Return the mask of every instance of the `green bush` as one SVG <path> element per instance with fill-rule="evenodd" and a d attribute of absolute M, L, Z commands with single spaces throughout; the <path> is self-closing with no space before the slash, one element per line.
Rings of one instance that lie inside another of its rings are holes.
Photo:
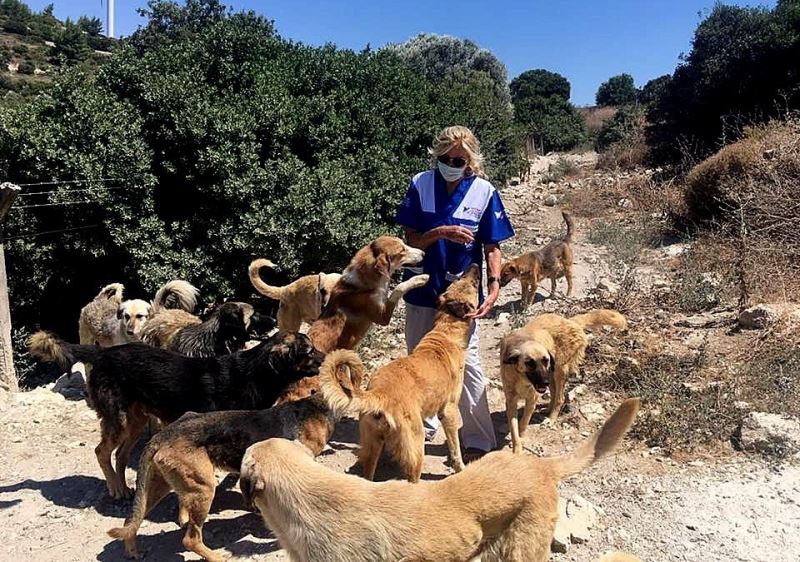
<path fill-rule="evenodd" d="M 427 149 L 438 129 L 456 122 L 472 126 L 486 148 L 491 179 L 514 156 L 510 108 L 497 99 L 495 83 L 486 71 L 459 69 L 435 81 L 424 78 L 391 50 L 355 52 L 328 47 L 309 47 L 280 39 L 269 21 L 250 13 L 229 14 L 215 0 L 190 0 L 181 8 L 171 2 L 150 2 L 147 25 L 119 47 L 94 77 L 78 66 L 59 73 L 48 96 L 40 96 L 24 108 L 0 110 L 0 175 L 19 184 L 58 178 L 123 178 L 111 188 L 73 194 L 75 186 L 61 185 L 36 202 L 89 201 L 93 203 L 12 211 L 6 232 L 10 234 L 88 227 L 88 231 L 10 240 L 6 246 L 14 321 L 35 324 L 48 299 L 59 295 L 58 313 L 68 318 L 72 331 L 79 308 L 105 282 L 124 281 L 130 295 L 151 293 L 162 283 L 177 276 L 197 284 L 207 297 L 251 292 L 245 270 L 253 256 L 269 256 L 289 274 L 341 269 L 361 244 L 379 234 L 395 232 L 391 219 L 412 175 L 428 166 Z"/>
<path fill-rule="evenodd" d="M 584 119 L 569 101 L 570 91 L 569 82 L 562 75 L 541 69 L 525 71 L 511 82 L 510 89 L 514 106 L 514 118 L 520 128 L 528 139 L 546 152 L 554 150 L 570 150 L 586 140 L 586 125 Z"/>
<path fill-rule="evenodd" d="M 605 122 L 599 131 L 595 143 L 595 150 L 602 152 L 610 148 L 613 144 L 625 141 L 632 138 L 641 128 L 644 114 L 642 109 L 636 106 L 625 106 L 620 108 L 612 118 Z"/>
<path fill-rule="evenodd" d="M 36 66 L 31 60 L 26 59 L 19 63 L 18 68 L 18 72 L 21 74 L 31 75 L 35 73 Z"/>
<path fill-rule="evenodd" d="M 632 75 L 627 74 L 622 74 L 612 77 L 607 81 L 601 84 L 596 94 L 596 104 L 600 106 L 621 106 L 634 103 L 636 100 L 637 93 Z"/>
<path fill-rule="evenodd" d="M 648 112 L 648 142 L 656 163 L 679 163 L 683 160 L 690 165 L 706 157 L 723 145 L 741 137 L 746 125 L 762 123 L 800 107 L 800 4 L 795 0 L 779 0 L 774 9 L 740 7 L 717 4 L 708 16 L 697 27 L 690 52 L 673 74 L 658 101 Z"/>

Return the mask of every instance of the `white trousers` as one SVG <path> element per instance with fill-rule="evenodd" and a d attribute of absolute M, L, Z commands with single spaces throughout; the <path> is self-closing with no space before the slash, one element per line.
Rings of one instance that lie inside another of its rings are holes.
<path fill-rule="evenodd" d="M 467 349 L 463 388 L 459 404 L 459 409 L 463 424 L 460 430 L 460 440 L 465 448 L 475 448 L 485 451 L 494 450 L 497 446 L 495 433 L 489 410 L 484 377 L 480 364 L 477 322 L 474 322 Z M 424 335 L 432 329 L 436 310 L 432 308 L 422 307 L 406 303 L 406 317 L 405 334 L 408 352 L 411 353 Z M 426 435 L 433 437 L 440 425 L 438 418 L 434 416 L 425 420 Z"/>

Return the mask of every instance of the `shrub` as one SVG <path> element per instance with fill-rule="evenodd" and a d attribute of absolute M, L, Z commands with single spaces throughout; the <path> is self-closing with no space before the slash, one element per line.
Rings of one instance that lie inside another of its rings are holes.
<path fill-rule="evenodd" d="M 596 94 L 596 104 L 600 106 L 621 106 L 635 103 L 637 94 L 633 77 L 629 74 L 622 74 L 612 77 L 600 85 Z"/>
<path fill-rule="evenodd" d="M 619 109 L 612 118 L 605 122 L 601 129 L 598 132 L 597 139 L 595 143 L 595 149 L 599 152 L 606 150 L 616 143 L 625 142 L 630 142 L 637 132 L 643 130 L 644 122 L 644 115 L 642 110 L 635 106 L 624 106 Z"/>
<path fill-rule="evenodd" d="M 546 70 L 539 69 L 524 72 L 512 81 L 510 87 L 514 109 L 514 118 L 534 148 L 539 147 L 544 152 L 555 150 L 570 150 L 586 140 L 586 129 L 584 119 L 569 102 L 570 88 L 569 82 L 562 76 Z"/>
<path fill-rule="evenodd" d="M 19 35 L 24 36 L 28 35 L 28 27 L 26 23 L 18 20 L 10 19 L 3 23 L 3 30 L 7 32 Z"/>
<path fill-rule="evenodd" d="M 637 94 L 637 99 L 638 103 L 648 106 L 658 103 L 666 90 L 671 80 L 672 76 L 667 74 L 648 81 Z"/>
<path fill-rule="evenodd" d="M 19 55 L 27 55 L 29 51 L 29 49 L 27 45 L 20 43 L 16 44 L 14 44 L 12 48 L 13 52 Z"/>
<path fill-rule="evenodd" d="M 18 73 L 24 74 L 31 75 L 35 73 L 36 67 L 34 63 L 31 60 L 27 59 L 19 63 L 18 68 Z"/>

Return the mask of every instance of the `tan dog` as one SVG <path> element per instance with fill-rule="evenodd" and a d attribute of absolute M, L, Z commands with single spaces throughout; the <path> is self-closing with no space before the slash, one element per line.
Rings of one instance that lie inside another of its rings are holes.
<path fill-rule="evenodd" d="M 261 278 L 259 272 L 262 267 L 275 268 L 274 264 L 269 259 L 257 259 L 252 261 L 248 269 L 249 277 L 255 289 L 264 296 L 279 301 L 279 308 L 277 316 L 279 330 L 298 332 L 303 322 L 310 323 L 316 320 L 327 303 L 334 287 L 341 277 L 339 273 L 320 273 L 316 275 L 306 275 L 285 286 L 280 287 L 268 285 Z"/>
<path fill-rule="evenodd" d="M 537 317 L 520 329 L 513 332 L 504 338 L 501 344 L 501 376 L 506 402 L 506 409 L 514 452 L 522 453 L 522 446 L 520 437 L 525 431 L 533 414 L 539 396 L 549 387 L 550 391 L 549 421 L 555 422 L 564 403 L 564 387 L 569 375 L 576 372 L 583 361 L 588 340 L 583 329 L 589 327 L 610 326 L 623 331 L 627 325 L 626 318 L 616 311 L 599 309 L 567 319 L 555 314 L 544 314 Z M 520 429 L 517 420 L 517 405 L 520 398 L 526 401 Z"/>
<path fill-rule="evenodd" d="M 380 369 L 371 377 L 367 391 L 350 385 L 351 376 L 342 376 L 344 366 L 357 373 L 357 378 L 363 378 L 363 366 L 356 353 L 340 350 L 329 354 L 320 370 L 321 389 L 324 397 L 334 408 L 355 409 L 359 414 L 360 441 L 359 458 L 366 479 L 372 480 L 384 445 L 399 463 L 409 481 L 417 482 L 421 476 L 424 453 L 424 434 L 423 419 L 435 415 L 441 419 L 446 435 L 451 458 L 456 472 L 463 469 L 458 432 L 460 422 L 458 406 L 462 388 L 465 357 L 472 321 L 464 316 L 477 309 L 480 268 L 473 263 L 460 279 L 452 283 L 440 297 L 433 327 L 422 339 L 411 354 L 393 361 Z"/>
<path fill-rule="evenodd" d="M 427 274 L 417 275 L 397 285 L 391 293 L 387 295 L 390 278 L 402 266 L 419 264 L 425 255 L 423 251 L 409 246 L 397 237 L 382 236 L 360 249 L 353 258 L 334 287 L 327 304 L 320 317 L 311 325 L 308 334 L 317 349 L 325 353 L 340 349 L 354 349 L 363 338 L 373 323 L 387 326 L 400 299 L 411 290 L 422 286 L 430 280 Z M 319 390 L 319 377 L 314 377 L 294 385 L 279 399 L 279 403 L 303 398 Z"/>
<path fill-rule="evenodd" d="M 639 407 L 638 398 L 625 401 L 597 433 L 571 453 L 556 457 L 542 458 L 503 451 L 492 452 L 467 466 L 463 471 L 439 481 L 413 483 L 393 481 L 374 483 L 349 475 L 337 473 L 317 463 L 303 445 L 282 439 L 270 439 L 251 446 L 243 457 L 240 485 L 245 500 L 254 504 L 293 562 L 377 562 L 468 561 L 480 556 L 482 562 L 547 562 L 558 515 L 558 482 L 564 478 L 579 473 L 598 459 L 612 452 L 634 420 Z"/>
<path fill-rule="evenodd" d="M 197 302 L 198 290 L 186 281 L 174 280 L 167 283 L 158 290 L 151 304 L 139 299 L 123 301 L 124 286 L 119 283 L 110 284 L 103 288 L 95 298 L 81 310 L 79 321 L 79 336 L 81 344 L 96 345 L 107 347 L 139 340 L 141 332 L 150 315 L 161 310 L 172 309 L 193 310 Z"/>
<path fill-rule="evenodd" d="M 567 233 L 565 239 L 552 241 L 539 250 L 527 253 L 504 263 L 501 268 L 500 281 L 501 288 L 514 279 L 519 279 L 521 283 L 522 297 L 522 302 L 525 307 L 534 302 L 536 291 L 539 283 L 546 278 L 551 278 L 551 296 L 555 295 L 558 278 L 565 277 L 567 282 L 567 296 L 571 296 L 573 285 L 573 276 L 572 272 L 573 256 L 572 244 L 574 235 L 574 222 L 570 214 L 566 212 L 561 212 L 567 227 Z"/>

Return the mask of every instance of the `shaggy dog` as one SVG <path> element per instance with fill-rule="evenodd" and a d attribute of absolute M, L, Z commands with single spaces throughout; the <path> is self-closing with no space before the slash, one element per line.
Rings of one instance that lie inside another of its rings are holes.
<path fill-rule="evenodd" d="M 188 411 L 203 412 L 233 409 L 257 409 L 269 407 L 288 384 L 303 377 L 317 374 L 323 357 L 312 345 L 306 336 L 280 332 L 252 349 L 212 358 L 189 358 L 177 353 L 152 347 L 142 343 L 134 343 L 106 348 L 65 343 L 48 332 L 37 332 L 29 339 L 29 348 L 32 355 L 44 360 L 57 362 L 63 367 L 81 361 L 92 365 L 92 373 L 88 380 L 88 403 L 97 413 L 101 426 L 101 441 L 95 452 L 112 497 L 119 498 L 131 495 L 125 480 L 125 470 L 131 451 L 138 440 L 151 414 L 164 423 L 171 423 Z M 117 449 L 115 470 L 111 463 L 112 452 Z"/>
<path fill-rule="evenodd" d="M 581 472 L 598 459 L 612 452 L 634 420 L 639 406 L 638 398 L 624 402 L 596 434 L 571 453 L 556 457 L 542 458 L 503 451 L 492 452 L 466 467 L 463 471 L 439 481 L 412 483 L 395 481 L 375 483 L 350 475 L 337 473 L 317 463 L 304 445 L 282 439 L 270 439 L 250 446 L 242 461 L 240 488 L 246 501 L 252 502 L 293 562 L 340 562 L 465 561 L 479 558 L 483 562 L 547 562 L 558 515 L 558 483 L 564 478 Z"/>
<path fill-rule="evenodd" d="M 215 467 L 237 474 L 240 470 L 242 458 L 247 448 L 256 442 L 275 437 L 298 440 L 318 456 L 328 441 L 338 417 L 318 394 L 312 397 L 264 410 L 249 410 L 216 412 L 201 414 L 187 413 L 150 440 L 140 458 L 133 510 L 124 527 L 112 529 L 107 533 L 112 537 L 124 540 L 126 553 L 133 557 L 140 557 L 136 545 L 136 535 L 145 516 L 165 496 L 173 489 L 177 494 L 179 507 L 178 522 L 186 531 L 183 543 L 185 547 L 210 561 L 223 561 L 223 556 L 207 547 L 202 541 L 202 528 L 213 500 L 216 488 Z M 354 380 L 352 384 L 359 385 L 361 380 Z"/>
<path fill-rule="evenodd" d="M 262 267 L 275 268 L 274 264 L 269 259 L 255 259 L 248 268 L 249 277 L 254 288 L 263 295 L 280 302 L 277 317 L 279 330 L 290 331 L 298 331 L 303 322 L 310 323 L 316 320 L 327 303 L 334 287 L 341 277 L 339 273 L 320 273 L 316 275 L 306 275 L 285 286 L 279 287 L 269 285 L 262 280 L 259 272 Z"/>
<path fill-rule="evenodd" d="M 142 341 L 154 346 L 175 351 L 190 357 L 210 357 L 234 352 L 243 348 L 248 339 L 252 327 L 263 325 L 264 317 L 254 311 L 253 306 L 247 303 L 229 301 L 213 308 L 205 320 L 181 310 L 166 310 L 154 315 L 149 319 L 141 333 Z"/>
<path fill-rule="evenodd" d="M 198 293 L 197 289 L 187 282 L 180 280 L 174 280 L 167 283 L 158 290 L 151 304 L 139 299 L 123 301 L 124 286 L 119 283 L 110 284 L 103 288 L 96 297 L 81 310 L 79 321 L 79 339 L 81 344 L 91 344 L 106 347 L 139 340 L 141 331 L 150 315 L 162 310 L 177 308 L 190 312 L 196 307 Z"/>
<path fill-rule="evenodd" d="M 384 445 L 399 463 L 409 481 L 417 482 L 421 476 L 424 453 L 424 433 L 423 419 L 436 414 L 441 419 L 455 471 L 463 470 L 458 431 L 460 423 L 458 405 L 462 389 L 465 359 L 472 321 L 464 316 L 477 309 L 480 268 L 473 263 L 460 279 L 452 283 L 440 297 L 433 327 L 423 338 L 410 355 L 395 360 L 381 368 L 372 376 L 366 391 L 352 385 L 350 376 L 340 376 L 346 370 L 357 373 L 356 378 L 363 378 L 363 366 L 357 355 L 351 351 L 339 350 L 328 355 L 320 371 L 321 390 L 326 399 L 336 408 L 355 409 L 359 414 L 360 441 L 359 458 L 366 479 L 372 480 Z"/>
<path fill-rule="evenodd" d="M 555 314 L 543 314 L 530 321 L 523 327 L 506 336 L 501 343 L 501 376 L 506 402 L 506 409 L 514 452 L 522 453 L 522 445 L 520 437 L 525 431 L 533 414 L 538 397 L 549 387 L 550 393 L 549 420 L 555 422 L 564 403 L 564 388 L 569 375 L 576 372 L 583 361 L 588 341 L 584 329 L 588 327 L 610 326 L 623 331 L 627 325 L 625 317 L 613 310 L 599 309 L 567 319 Z M 525 407 L 521 423 L 517 422 L 517 404 L 520 399 L 525 399 Z"/>
<path fill-rule="evenodd" d="M 400 267 L 421 263 L 425 252 L 406 245 L 403 241 L 395 237 L 382 236 L 360 249 L 353 258 L 334 287 L 327 304 L 320 317 L 311 326 L 308 333 L 315 347 L 326 354 L 337 349 L 355 349 L 374 322 L 384 326 L 388 324 L 398 302 L 408 291 L 422 286 L 428 282 L 429 276 L 425 274 L 415 276 L 397 285 L 391 293 L 387 295 L 390 278 Z M 319 390 L 319 381 L 316 376 L 292 386 L 279 402 L 295 400 L 308 396 Z"/>
<path fill-rule="evenodd" d="M 573 264 L 573 253 L 572 246 L 575 228 L 573 220 L 570 214 L 566 212 L 561 212 L 567 227 L 567 232 L 564 240 L 555 240 L 538 250 L 523 255 L 503 263 L 501 270 L 500 281 L 501 288 L 514 279 L 519 279 L 521 283 L 522 297 L 522 302 L 525 307 L 534 302 L 536 292 L 539 282 L 547 277 L 551 279 L 551 296 L 555 295 L 557 279 L 563 276 L 567 282 L 567 296 L 571 296 L 573 284 L 572 268 Z"/>

